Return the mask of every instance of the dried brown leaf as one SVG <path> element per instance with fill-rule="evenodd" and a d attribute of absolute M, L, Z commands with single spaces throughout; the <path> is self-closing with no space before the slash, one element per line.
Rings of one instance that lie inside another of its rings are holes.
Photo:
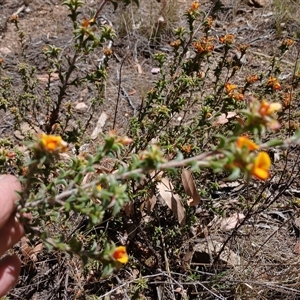
<path fill-rule="evenodd" d="M 295 246 L 294 247 L 293 252 L 294 254 L 298 254 L 299 256 L 300 252 L 300 242 L 297 242 Z"/>
<path fill-rule="evenodd" d="M 228 123 L 230 119 L 237 116 L 237 113 L 235 112 L 228 112 L 227 115 L 224 113 L 219 116 L 213 124 L 214 126 L 218 125 L 222 125 Z"/>
<path fill-rule="evenodd" d="M 91 139 L 93 139 L 93 140 L 97 138 L 98 137 L 101 132 L 102 134 L 102 130 L 105 124 L 108 117 L 108 115 L 104 112 L 102 112 L 97 122 L 96 126 L 93 131 L 91 135 Z"/>
<path fill-rule="evenodd" d="M 155 205 L 157 201 L 157 199 L 155 195 L 150 196 L 152 197 L 149 196 L 146 200 L 146 209 L 148 214 L 150 214 L 152 212 Z"/>
<path fill-rule="evenodd" d="M 159 183 L 157 183 L 157 188 L 159 192 L 160 195 L 167 205 L 173 212 L 178 220 L 178 221 L 181 226 L 185 225 L 186 216 L 186 212 L 184 207 L 178 194 L 174 194 L 173 191 L 174 189 L 172 184 L 167 177 L 163 177 Z"/>
<path fill-rule="evenodd" d="M 234 213 L 232 216 L 225 218 L 222 219 L 220 223 L 220 229 L 224 231 L 228 231 L 234 229 L 245 217 L 245 215 L 240 213 Z"/>
<path fill-rule="evenodd" d="M 141 74 L 143 74 L 143 71 L 141 66 L 138 62 L 136 65 L 138 73 Z"/>
<path fill-rule="evenodd" d="M 200 196 L 197 190 L 191 171 L 187 169 L 183 169 L 182 172 L 181 176 L 184 189 L 187 195 L 191 197 L 193 199 L 189 199 L 187 202 L 189 206 L 194 206 L 198 205 L 201 201 Z"/>
<path fill-rule="evenodd" d="M 134 203 L 132 202 L 127 202 L 127 204 L 126 202 L 124 206 L 123 206 L 125 213 L 126 216 L 129 217 L 134 213 Z"/>
<path fill-rule="evenodd" d="M 41 252 L 43 248 L 43 244 L 41 243 L 37 244 L 35 247 L 31 247 L 28 243 L 27 241 L 30 241 L 25 237 L 24 236 L 21 240 L 21 250 L 25 260 L 30 260 L 34 262 L 35 262 L 39 259 L 37 259 L 37 254 Z"/>
<path fill-rule="evenodd" d="M 32 252 L 30 256 L 30 257 L 34 263 L 35 262 L 38 261 L 37 255 L 42 251 L 43 247 L 43 243 L 39 243 L 39 244 L 35 246 L 32 250 Z"/>

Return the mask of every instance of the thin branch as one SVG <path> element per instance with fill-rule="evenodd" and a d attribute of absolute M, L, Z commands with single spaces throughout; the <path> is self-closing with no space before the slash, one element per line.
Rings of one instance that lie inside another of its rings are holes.
<path fill-rule="evenodd" d="M 221 154 L 217 150 L 212 152 L 206 153 L 190 158 L 185 159 L 180 161 L 174 160 L 164 163 L 158 166 L 157 171 L 161 171 L 169 168 L 180 167 L 185 166 L 189 164 L 194 163 L 198 166 L 205 167 L 209 167 L 209 161 L 216 157 L 216 156 Z M 94 186 L 99 183 L 102 178 L 107 178 L 112 175 L 116 180 L 123 180 L 131 177 L 134 175 L 147 173 L 151 171 L 151 169 L 141 168 L 129 171 L 122 174 L 114 174 L 110 175 L 106 174 L 100 175 L 97 180 L 91 182 L 82 186 L 80 189 L 87 189 Z M 64 191 L 55 197 L 54 198 L 50 197 L 46 199 L 43 198 L 33 202 L 26 203 L 25 206 L 18 206 L 18 209 L 21 209 L 23 207 L 30 207 L 37 206 L 45 201 L 51 203 L 58 203 L 61 205 L 65 204 L 62 200 L 72 195 L 77 194 L 79 190 L 78 188 L 75 188 Z"/>

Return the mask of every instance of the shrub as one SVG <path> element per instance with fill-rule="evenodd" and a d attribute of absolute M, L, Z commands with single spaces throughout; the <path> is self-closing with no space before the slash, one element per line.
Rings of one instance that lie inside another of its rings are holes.
<path fill-rule="evenodd" d="M 203 212 L 223 215 L 229 212 L 204 199 L 217 185 L 218 178 L 229 180 L 243 179 L 247 186 L 255 178 L 264 182 L 271 177 L 271 161 L 269 150 L 276 146 L 288 147 L 297 142 L 299 132 L 285 140 L 277 138 L 286 110 L 290 109 L 293 92 L 298 86 L 298 70 L 294 71 L 293 82 L 287 86 L 279 80 L 282 56 L 295 44 L 293 40 L 284 38 L 267 68 L 258 72 L 247 67 L 244 61 L 249 45 L 236 43 L 236 37 L 230 33 L 217 38 L 212 35 L 213 18 L 206 16 L 200 9 L 198 2 L 193 2 L 184 12 L 186 26 L 175 29 L 174 38 L 170 43 L 171 53 L 157 52 L 154 57 L 159 76 L 141 103 L 136 115 L 130 119 L 127 134 L 119 135 L 117 128 L 111 128 L 101 137 L 91 154 L 81 149 L 84 144 L 91 143 L 90 133 L 92 121 L 105 101 L 104 88 L 108 75 L 107 71 L 113 51 L 112 42 L 116 35 L 110 22 L 102 24 L 97 20 L 103 5 L 96 11 L 91 11 L 89 17 L 83 17 L 81 13 L 84 3 L 78 0 L 66 0 L 61 4 L 68 7 L 70 20 L 73 27 L 73 44 L 66 50 L 54 45 L 44 46 L 43 51 L 47 65 L 47 76 L 45 85 L 41 89 L 36 70 L 27 60 L 24 35 L 15 15 L 10 21 L 14 23 L 18 32 L 24 61 L 18 65 L 19 78 L 22 82 L 22 90 L 14 91 L 14 79 L 6 77 L 5 70 L 1 70 L 0 98 L 1 108 L 14 115 L 15 128 L 21 131 L 27 141 L 23 152 L 9 138 L 0 140 L 1 172 L 12 172 L 19 175 L 23 185 L 23 190 L 18 205 L 18 215 L 26 228 L 30 240 L 34 242 L 36 237 L 43 241 L 49 251 L 59 250 L 72 256 L 78 255 L 86 266 L 93 265 L 91 259 L 101 263 L 101 276 L 107 276 L 129 261 L 125 247 L 114 245 L 121 240 L 113 236 L 112 231 L 127 227 L 126 220 L 136 218 L 143 226 L 143 230 L 153 233 L 153 241 L 147 241 L 148 255 L 153 261 L 145 261 L 146 267 L 160 264 L 162 254 L 157 254 L 148 243 L 161 240 L 162 247 L 176 247 L 174 240 L 187 238 L 190 228 L 198 221 L 194 215 L 194 207 L 201 205 Z M 214 259 L 215 264 L 236 232 L 254 215 L 272 205 L 279 196 L 264 199 L 261 195 L 240 201 L 234 209 L 243 211 L 245 217 L 234 226 L 234 231 L 223 244 Z M 85 115 L 85 122 L 76 112 L 70 95 L 78 93 L 84 86 L 94 91 L 95 98 L 90 100 L 90 110 Z M 99 49 L 103 52 L 99 63 L 84 69 L 80 68 Z M 247 68 L 247 76 L 241 80 L 241 67 Z M 144 220 L 145 215 L 154 216 L 148 225 Z M 137 250 L 147 258 L 147 251 L 142 247 Z M 31 219 L 24 218 L 23 213 L 31 213 Z M 165 214 L 171 217 L 168 221 L 161 217 Z M 119 95 L 114 118 L 117 118 Z M 117 9 L 117 1 L 103 1 L 113 3 Z M 123 0 L 124 4 L 129 5 L 131 1 Z M 58 81 L 52 84 L 54 78 Z"/>

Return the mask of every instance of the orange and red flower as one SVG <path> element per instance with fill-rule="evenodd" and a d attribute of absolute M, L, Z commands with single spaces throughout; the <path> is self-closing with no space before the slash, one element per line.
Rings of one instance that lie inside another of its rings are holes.
<path fill-rule="evenodd" d="M 128 262 L 129 258 L 127 253 L 126 248 L 125 246 L 120 246 L 116 248 L 112 254 L 113 259 L 120 263 L 125 264 Z"/>
<path fill-rule="evenodd" d="M 283 106 L 279 103 L 270 103 L 264 100 L 263 99 L 258 110 L 258 112 L 260 115 L 260 116 L 264 118 L 264 117 L 269 116 L 274 112 L 275 112 L 281 109 L 282 107 Z"/>

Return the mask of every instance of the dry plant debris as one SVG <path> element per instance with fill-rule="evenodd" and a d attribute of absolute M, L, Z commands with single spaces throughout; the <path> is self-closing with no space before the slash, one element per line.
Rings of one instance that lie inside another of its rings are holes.
<path fill-rule="evenodd" d="M 298 219 L 300 210 L 299 141 L 292 136 L 299 128 L 298 84 L 300 76 L 298 61 L 299 37 L 298 4 L 294 1 L 184 1 L 141 1 L 139 10 L 135 5 L 119 6 L 116 12 L 107 4 L 96 21 L 90 18 L 90 9 L 97 11 L 102 1 L 87 0 L 79 17 L 87 47 L 82 55 L 91 54 L 80 61 L 75 73 L 67 79 L 57 63 L 62 59 L 59 48 L 66 54 L 65 67 L 71 62 L 74 27 L 67 17 L 68 9 L 58 1 L 0 1 L 0 135 L 1 171 L 19 175 L 30 174 L 30 165 L 25 163 L 34 150 L 37 157 L 45 162 L 35 182 L 46 185 L 32 205 L 35 223 L 42 202 L 51 206 L 43 224 L 33 228 L 34 239 L 24 238 L 13 249 L 21 257 L 23 264 L 19 282 L 9 295 L 10 299 L 299 299 L 299 276 L 300 256 Z M 191 158 L 199 154 L 199 166 L 204 167 L 209 163 L 217 169 L 216 161 L 210 161 L 212 153 L 222 161 L 225 153 L 214 152 L 219 142 L 215 134 L 227 137 L 239 126 L 246 126 L 249 130 L 260 120 L 267 129 L 264 133 L 243 135 L 234 140 L 225 140 L 226 151 L 236 154 L 224 166 L 222 173 L 214 173 L 209 169 L 197 169 Z M 198 9 L 204 10 L 205 21 L 195 29 L 190 49 L 180 57 L 186 64 L 173 60 L 173 53 L 184 51 L 187 42 L 179 28 L 187 26 L 186 18 L 198 17 Z M 91 51 L 92 41 L 99 28 L 108 35 L 115 31 L 117 36 Z M 63 245 L 62 241 L 79 251 L 94 249 L 95 260 L 82 261 Z M 51 106 L 49 95 L 58 95 L 63 88 L 73 85 L 61 98 L 63 105 Z M 73 163 L 67 174 L 72 179 L 66 183 L 65 178 L 49 186 L 53 179 L 61 175 L 61 167 Z M 105 144 L 103 134 L 107 134 L 107 157 L 97 162 L 97 149 Z M 90 200 L 60 216 L 59 211 L 73 205 L 76 197 Z M 125 184 L 130 202 L 117 207 Z M 283 147 L 271 148 L 268 142 L 274 139 L 287 140 Z M 45 228 L 51 232 L 47 250 L 41 240 Z M 128 169 L 132 153 L 136 162 L 145 162 L 134 169 Z M 37 135 L 41 139 L 30 151 L 24 140 L 34 142 Z M 137 168 L 143 174 L 136 180 L 129 178 Z M 81 173 L 86 162 L 94 159 L 95 163 Z M 248 119 L 243 115 L 246 106 L 252 108 Z M 105 75 L 94 72 L 107 64 Z M 20 101 L 21 105 L 9 106 L 7 100 Z M 189 65 L 190 60 L 199 58 L 199 65 Z M 197 82 L 191 89 L 187 88 L 192 78 Z M 172 69 L 166 69 L 165 62 L 174 64 Z M 26 118 L 18 119 L 17 108 Z M 239 170 L 243 170 L 247 180 L 243 181 Z M 181 162 L 176 157 L 178 150 L 183 156 Z M 106 242 L 116 245 L 105 250 Z M 233 175 L 231 182 L 226 181 L 231 171 Z M 119 181 L 110 183 L 114 175 Z M 79 81 L 78 77 L 93 74 Z M 66 195 L 75 199 L 66 202 Z M 87 194 L 75 194 L 85 189 Z M 101 209 L 92 211 L 96 204 Z M 14 23 L 18 23 L 19 31 L 15 29 Z M 104 207 L 103 214 L 96 215 Z M 172 32 L 177 29 L 176 39 Z M 92 213 L 86 217 L 88 208 Z M 98 79 L 103 75 L 106 81 Z"/>

